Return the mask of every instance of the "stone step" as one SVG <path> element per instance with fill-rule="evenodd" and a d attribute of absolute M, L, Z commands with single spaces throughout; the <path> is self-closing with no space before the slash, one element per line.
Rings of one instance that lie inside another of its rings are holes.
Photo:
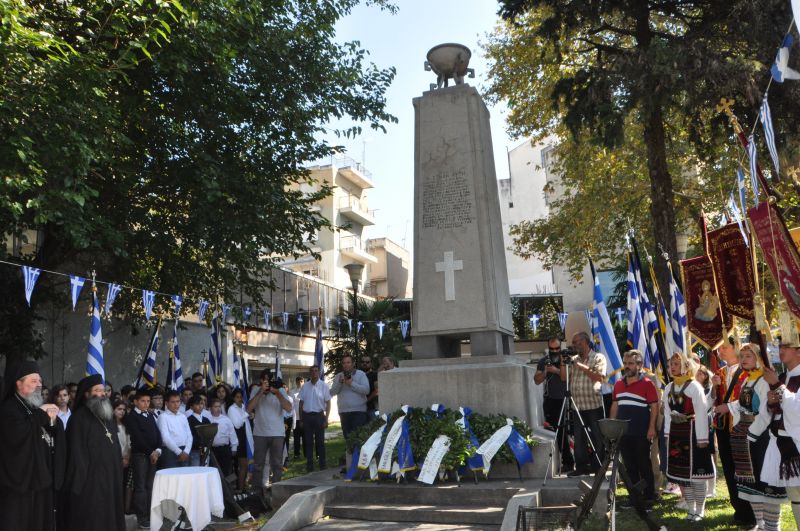
<path fill-rule="evenodd" d="M 337 486 L 335 499 L 336 503 L 357 503 L 365 501 L 378 504 L 392 505 L 396 504 L 413 505 L 441 505 L 492 506 L 505 507 L 511 497 L 519 492 L 520 488 L 483 488 L 471 485 L 462 487 L 450 485 L 426 486 L 415 482 L 410 484 L 378 485 L 359 485 L 355 483 L 351 483 L 345 486 Z"/>
<path fill-rule="evenodd" d="M 505 507 L 457 505 L 424 505 L 398 504 L 384 505 L 369 503 L 341 503 L 337 502 L 325 506 L 325 515 L 337 518 L 343 518 L 381 522 L 413 522 L 439 524 L 490 525 L 498 525 L 502 524 Z"/>
<path fill-rule="evenodd" d="M 313 524 L 302 528 L 303 531 L 405 531 L 409 530 L 418 531 L 498 531 L 500 526 L 484 524 L 474 526 L 459 524 L 453 525 L 410 522 L 382 522 L 335 518 L 324 518 Z"/>

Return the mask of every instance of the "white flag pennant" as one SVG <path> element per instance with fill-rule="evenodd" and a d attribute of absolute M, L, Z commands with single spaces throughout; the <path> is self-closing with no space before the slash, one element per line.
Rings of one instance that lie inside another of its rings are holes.
<path fill-rule="evenodd" d="M 78 276 L 70 275 L 71 293 L 72 303 L 73 307 L 73 311 L 75 311 L 78 298 L 83 287 L 86 279 Z"/>
<path fill-rule="evenodd" d="M 230 311 L 233 305 L 224 303 L 221 305 L 222 309 L 222 323 L 226 323 Z"/>
<path fill-rule="evenodd" d="M 400 328 L 401 334 L 403 339 L 405 339 L 408 333 L 408 329 L 410 324 L 410 321 L 406 320 L 401 320 L 400 323 Z"/>
<path fill-rule="evenodd" d="M 362 321 L 358 321 L 357 324 L 357 330 L 356 334 L 357 336 L 360 335 L 363 326 L 363 322 Z"/>
<path fill-rule="evenodd" d="M 297 312 L 296 316 L 296 320 L 298 325 L 298 331 L 302 333 L 302 329 L 303 321 L 304 321 L 302 313 Z"/>
<path fill-rule="evenodd" d="M 540 316 L 537 314 L 532 314 L 529 318 L 530 323 L 533 335 L 535 336 L 537 334 L 538 328 L 538 324 L 540 320 Z"/>
<path fill-rule="evenodd" d="M 617 324 L 622 325 L 626 319 L 626 312 L 622 307 L 615 309 L 615 313 L 617 318 Z"/>
<path fill-rule="evenodd" d="M 378 331 L 379 339 L 382 339 L 383 334 L 385 325 L 385 323 L 379 320 L 376 324 Z"/>
<path fill-rule="evenodd" d="M 348 318 L 347 321 L 349 329 L 349 333 L 352 335 L 353 332 L 352 319 Z"/>
<path fill-rule="evenodd" d="M 154 291 L 147 290 L 143 290 L 143 304 L 145 312 L 146 319 L 148 320 L 150 319 L 155 299 L 155 295 Z"/>
<path fill-rule="evenodd" d="M 282 326 L 284 331 L 287 331 L 288 327 L 288 320 L 289 316 L 288 312 L 282 312 Z"/>
<path fill-rule="evenodd" d="M 265 326 L 267 330 L 271 330 L 271 313 L 269 309 L 264 309 L 263 314 Z"/>
<path fill-rule="evenodd" d="M 250 305 L 246 305 L 248 306 L 243 307 L 242 311 L 243 313 L 243 317 L 244 321 L 248 321 L 252 313 L 252 308 Z"/>
<path fill-rule="evenodd" d="M 22 266 L 24 278 L 25 290 L 25 296 L 27 301 L 30 307 L 32 293 L 34 289 L 36 283 L 41 273 L 41 269 L 35 268 L 28 266 Z"/>
<path fill-rule="evenodd" d="M 316 331 L 317 329 L 318 316 L 312 315 L 311 318 L 313 331 Z"/>
<path fill-rule="evenodd" d="M 569 314 L 566 312 L 559 312 L 558 317 L 560 326 L 563 333 L 565 330 L 567 319 Z"/>

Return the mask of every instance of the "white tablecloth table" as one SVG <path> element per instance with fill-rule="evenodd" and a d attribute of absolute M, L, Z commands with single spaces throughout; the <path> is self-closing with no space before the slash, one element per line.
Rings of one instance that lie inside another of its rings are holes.
<path fill-rule="evenodd" d="M 221 481 L 217 468 L 205 467 L 180 467 L 160 470 L 155 475 L 152 494 L 150 521 L 151 530 L 159 530 L 163 522 L 163 516 L 161 512 L 161 500 L 173 500 L 185 509 L 193 530 L 200 531 L 211 523 L 211 514 L 222 518 L 224 511 L 224 505 Z"/>

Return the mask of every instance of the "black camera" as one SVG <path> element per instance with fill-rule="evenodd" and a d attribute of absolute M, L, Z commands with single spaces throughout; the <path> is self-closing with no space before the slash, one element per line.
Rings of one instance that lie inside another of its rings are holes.
<path fill-rule="evenodd" d="M 269 385 L 271 388 L 275 388 L 280 389 L 283 385 L 282 380 L 279 378 L 273 378 L 269 380 Z"/>
<path fill-rule="evenodd" d="M 568 347 L 568 348 L 556 351 L 548 351 L 547 357 L 545 360 L 545 365 L 560 367 L 561 363 L 568 365 L 572 364 L 572 357 L 578 353 L 573 347 Z"/>
<path fill-rule="evenodd" d="M 343 375 L 344 379 L 350 379 L 352 376 L 352 372 L 350 371 L 345 371 L 347 370 L 343 371 Z"/>

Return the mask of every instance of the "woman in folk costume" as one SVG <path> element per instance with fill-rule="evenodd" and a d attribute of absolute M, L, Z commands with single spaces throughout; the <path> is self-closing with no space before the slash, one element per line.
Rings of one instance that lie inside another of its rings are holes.
<path fill-rule="evenodd" d="M 709 405 L 703 387 L 694 377 L 694 363 L 678 352 L 671 357 L 669 364 L 672 381 L 665 388 L 662 399 L 664 407 L 664 430 L 667 441 L 667 475 L 670 480 L 680 485 L 687 508 L 687 520 L 698 522 L 703 519 L 707 489 L 706 480 L 713 476 L 713 466 L 709 449 L 709 430 L 708 413 Z"/>
<path fill-rule="evenodd" d="M 770 486 L 760 479 L 769 442 L 769 433 L 768 429 L 771 419 L 768 403 L 769 384 L 763 377 L 764 369 L 760 354 L 760 346 L 753 344 L 744 344 L 740 350 L 740 365 L 744 372 L 738 378 L 729 402 L 715 407 L 716 414 L 732 414 L 732 428 L 730 433 L 731 449 L 735 467 L 738 497 L 750 502 L 760 529 L 771 531 L 780 529 L 780 504 L 786 501 L 785 488 Z"/>

